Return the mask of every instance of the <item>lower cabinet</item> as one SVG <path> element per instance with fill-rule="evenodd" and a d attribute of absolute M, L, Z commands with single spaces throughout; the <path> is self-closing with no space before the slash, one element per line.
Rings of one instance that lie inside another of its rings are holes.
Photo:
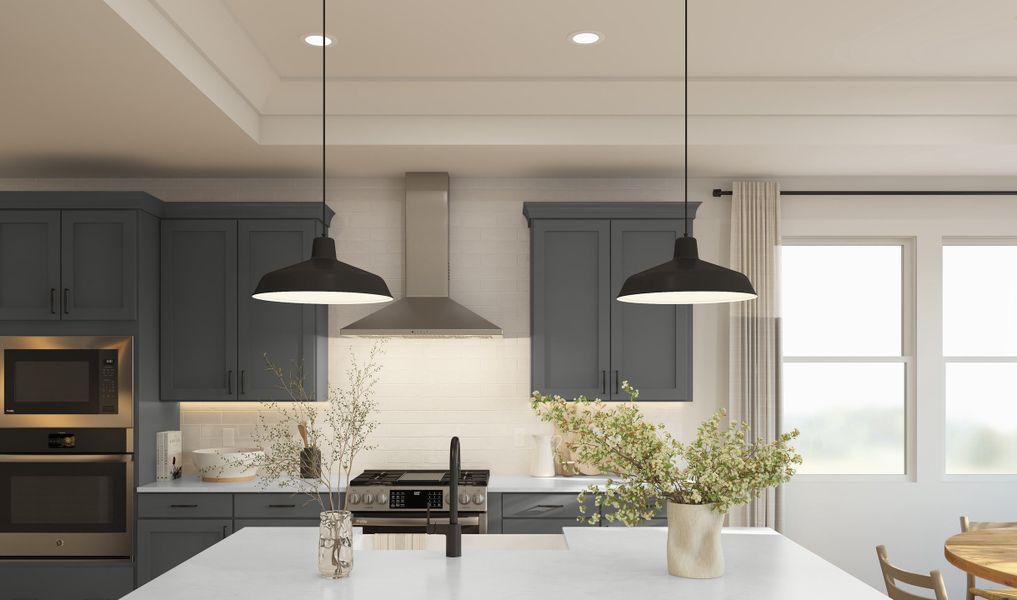
<path fill-rule="evenodd" d="M 233 519 L 141 519 L 138 523 L 138 547 L 137 582 L 140 586 L 166 572 L 225 538 L 233 532 Z"/>
<path fill-rule="evenodd" d="M 52 563 L 21 563 L 0 565 L 0 600 L 115 600 L 131 592 L 134 588 L 134 566 L 131 562 L 98 564 L 89 561 L 73 562 L 61 561 L 59 565 Z"/>
<path fill-rule="evenodd" d="M 563 527 L 599 526 L 577 519 L 581 516 L 598 515 L 599 523 L 599 508 L 595 506 L 593 496 L 587 496 L 585 503 L 585 513 L 580 512 L 580 506 L 576 494 L 570 493 L 560 494 L 504 493 L 502 497 L 502 534 L 534 534 L 561 533 Z"/>

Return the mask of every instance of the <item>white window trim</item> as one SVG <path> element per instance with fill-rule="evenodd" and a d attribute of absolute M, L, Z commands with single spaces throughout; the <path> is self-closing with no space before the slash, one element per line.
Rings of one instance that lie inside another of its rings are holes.
<path fill-rule="evenodd" d="M 943 413 L 942 470 L 940 474 L 941 480 L 948 483 L 1011 482 L 1017 481 L 1017 473 L 990 474 L 984 473 L 951 473 L 947 471 L 948 458 L 947 453 L 946 428 L 947 424 L 946 407 L 949 400 L 945 397 L 947 364 L 954 363 L 1017 363 L 1017 356 L 947 356 L 941 346 L 942 368 L 940 375 L 944 392 L 943 403 Z M 940 258 L 941 270 L 946 247 L 953 246 L 1017 246 L 1017 237 L 995 236 L 972 237 L 958 236 L 943 236 Z M 945 310 L 940 316 L 940 324 L 942 327 L 945 317 Z M 941 296 L 945 294 L 945 279 L 940 292 Z"/>
<path fill-rule="evenodd" d="M 916 259 L 916 238 L 910 237 L 862 236 L 827 237 L 793 236 L 783 238 L 781 246 L 898 246 L 902 247 L 901 258 L 901 319 L 901 356 L 823 356 L 819 357 L 781 356 L 781 363 L 831 362 L 888 363 L 902 362 L 905 366 L 905 398 L 904 415 L 905 423 L 904 472 L 899 474 L 854 473 L 848 474 L 798 474 L 793 478 L 794 483 L 851 482 L 915 482 L 917 477 L 917 436 L 916 317 L 916 296 L 917 278 Z M 782 430 L 783 412 L 783 397 L 778 397 L 778 428 Z"/>

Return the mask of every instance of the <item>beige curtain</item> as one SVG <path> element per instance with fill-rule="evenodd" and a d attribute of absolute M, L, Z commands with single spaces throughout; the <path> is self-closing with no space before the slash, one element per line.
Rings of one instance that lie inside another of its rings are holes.
<path fill-rule="evenodd" d="M 780 192 L 777 182 L 749 181 L 734 183 L 732 198 L 731 267 L 747 275 L 758 294 L 757 300 L 730 304 L 730 398 L 729 413 L 732 421 L 744 421 L 749 424 L 753 438 L 761 437 L 772 442 L 777 432 L 777 403 L 779 395 L 778 278 L 780 235 Z M 750 504 L 732 509 L 729 523 L 733 526 L 777 526 L 776 494 L 772 489 Z"/>

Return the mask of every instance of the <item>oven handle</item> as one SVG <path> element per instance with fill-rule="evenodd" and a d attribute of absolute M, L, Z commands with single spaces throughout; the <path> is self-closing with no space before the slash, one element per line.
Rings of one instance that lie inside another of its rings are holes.
<path fill-rule="evenodd" d="M 424 526 L 427 522 L 425 518 L 415 517 L 360 517 L 354 516 L 352 524 L 355 527 L 393 527 Z M 480 526 L 480 517 L 476 516 L 466 516 L 458 519 L 460 525 L 465 526 Z M 431 518 L 430 523 L 437 525 L 446 525 L 450 522 L 448 518 Z"/>
<path fill-rule="evenodd" d="M 133 454 L 106 454 L 96 455 L 74 454 L 47 454 L 43 455 L 35 454 L 0 454 L 0 463 L 20 463 L 65 462 L 112 463 L 129 463 L 133 462 Z"/>

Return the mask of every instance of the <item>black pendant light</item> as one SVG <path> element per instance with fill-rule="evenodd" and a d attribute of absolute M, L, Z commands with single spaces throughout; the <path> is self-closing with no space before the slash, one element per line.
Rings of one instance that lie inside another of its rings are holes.
<path fill-rule="evenodd" d="M 688 203 L 688 0 L 685 0 L 684 142 L 684 182 L 685 228 L 683 236 L 675 241 L 674 257 L 667 262 L 635 274 L 626 279 L 617 298 L 621 302 L 651 304 L 701 304 L 739 302 L 756 298 L 757 294 L 748 278 L 742 273 L 699 259 L 697 241 L 689 235 Z"/>
<path fill-rule="evenodd" d="M 334 240 L 328 236 L 326 208 L 326 70 L 326 0 L 322 0 L 322 226 L 322 235 L 313 241 L 311 256 L 309 260 L 267 273 L 261 279 L 253 295 L 255 299 L 277 302 L 304 304 L 365 304 L 390 302 L 393 298 L 384 280 L 377 275 L 337 260 Z"/>

